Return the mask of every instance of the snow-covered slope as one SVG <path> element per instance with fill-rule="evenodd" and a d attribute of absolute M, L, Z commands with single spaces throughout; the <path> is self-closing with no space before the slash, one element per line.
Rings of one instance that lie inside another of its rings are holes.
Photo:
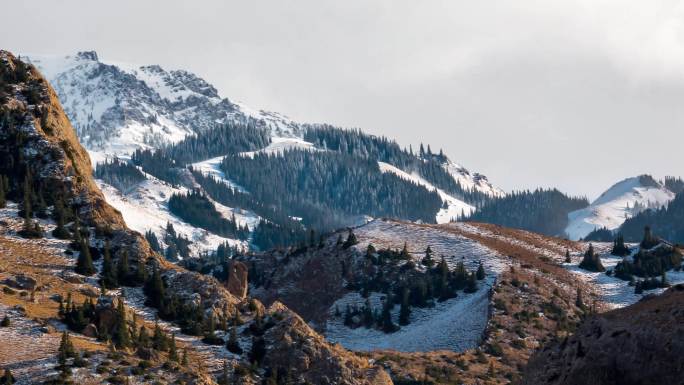
<path fill-rule="evenodd" d="M 54 87 L 70 120 L 76 129 L 80 140 L 88 150 L 94 166 L 108 158 L 129 159 L 131 153 L 137 149 L 158 148 L 164 145 L 177 142 L 189 135 L 200 133 L 215 125 L 230 122 L 247 122 L 271 131 L 271 144 L 262 149 L 241 154 L 252 157 L 255 153 L 279 154 L 288 149 L 325 150 L 303 139 L 306 125 L 294 121 L 281 114 L 252 108 L 219 95 L 218 90 L 209 83 L 196 75 L 184 70 L 167 70 L 157 65 L 142 66 L 100 59 L 95 51 L 67 55 L 23 55 L 44 74 Z M 138 211 L 147 215 L 124 215 L 130 226 L 140 231 L 155 230 L 168 219 L 163 209 L 164 202 L 158 195 L 151 199 L 137 199 L 128 192 L 121 194 L 110 186 L 105 188 L 111 203 L 125 213 Z M 475 207 L 437 188 L 423 179 L 388 164 L 380 164 L 383 172 L 391 172 L 438 192 L 446 204 L 436 215 L 437 222 L 443 223 L 471 213 Z M 493 186 L 483 175 L 472 173 L 460 165 L 447 160 L 443 166 L 460 186 L 467 190 L 479 191 L 493 197 L 505 195 L 503 191 Z M 213 175 L 238 190 L 246 192 L 219 169 L 221 156 L 194 163 L 193 168 Z M 151 185 L 161 182 L 153 180 L 142 184 L 137 190 L 140 197 L 146 196 L 145 190 L 152 191 Z M 191 238 L 202 239 L 196 229 L 189 229 Z M 150 216 L 161 216 L 154 220 Z"/>
<path fill-rule="evenodd" d="M 112 155 L 129 153 L 138 148 L 155 147 L 165 143 L 177 142 L 189 134 L 199 132 L 218 123 L 250 120 L 273 131 L 274 136 L 294 136 L 300 127 L 286 117 L 279 114 L 252 109 L 219 96 L 217 90 L 206 81 L 189 72 L 181 70 L 168 71 L 156 65 L 138 66 L 125 63 L 101 61 L 95 52 L 81 52 L 75 55 L 60 56 L 28 55 L 28 59 L 47 77 L 57 92 L 68 116 L 76 129 L 83 144 L 90 150 L 103 151 Z"/>
<path fill-rule="evenodd" d="M 186 236 L 194 243 L 189 247 L 193 253 L 204 251 L 214 250 L 221 244 L 227 243 L 245 250 L 248 246 L 246 242 L 219 236 L 203 229 L 192 226 L 171 213 L 168 207 L 168 199 L 175 193 L 187 193 L 187 189 L 173 187 L 147 174 L 148 179 L 137 186 L 131 191 L 124 194 L 115 188 L 99 180 L 95 181 L 104 194 L 108 203 L 121 212 L 127 225 L 132 229 L 142 233 L 152 230 L 162 242 L 163 240 L 167 223 L 172 223 L 176 232 Z M 244 210 L 230 208 L 213 202 L 217 211 L 226 218 L 230 218 L 234 215 L 239 225 L 247 224 L 251 230 L 257 225 L 259 218 L 255 214 Z"/>
<path fill-rule="evenodd" d="M 614 185 L 606 191 L 589 206 L 583 209 L 572 212 L 568 215 L 570 221 L 565 231 L 571 239 L 576 240 L 584 237 L 594 230 L 605 227 L 610 230 L 617 230 L 626 219 L 648 208 L 659 208 L 673 199 L 675 194 L 659 182 L 647 175 L 643 175 L 626 179 Z"/>
<path fill-rule="evenodd" d="M 436 191 L 440 196 L 443 202 L 446 202 L 447 206 L 448 207 L 440 209 L 436 216 L 436 222 L 441 224 L 446 223 L 471 214 L 475 209 L 475 207 L 452 196 L 428 182 L 416 174 L 410 174 L 394 166 L 384 162 L 378 162 L 381 171 L 385 173 L 390 172 L 404 179 L 425 187 L 431 191 Z"/>
<path fill-rule="evenodd" d="M 450 160 L 448 160 L 443 166 L 464 189 L 478 191 L 488 195 L 491 197 L 502 197 L 506 194 L 504 191 L 490 183 L 485 175 L 477 173 L 472 173 L 461 165 L 457 164 Z"/>
<path fill-rule="evenodd" d="M 326 338 L 331 341 L 341 343 L 344 347 L 354 350 L 368 351 L 378 349 L 390 349 L 407 352 L 441 350 L 461 351 L 477 346 L 488 321 L 489 290 L 495 284 L 497 276 L 508 268 L 506 258 L 476 241 L 451 231 L 447 228 L 429 227 L 393 221 L 375 220 L 354 230 L 360 243 L 355 246 L 358 250 L 366 250 L 368 244 L 372 244 L 377 248 L 401 249 L 406 241 L 409 245 L 409 252 L 415 263 L 419 265 L 426 248 L 430 245 L 437 259 L 444 257 L 451 270 L 460 262 L 464 262 L 467 269 L 474 271 L 481 261 L 488 275 L 474 294 L 459 293 L 457 297 L 441 302 L 430 308 L 413 308 L 410 325 L 402 326 L 398 332 L 388 334 L 376 329 L 359 328 L 351 329 L 345 326 L 341 318 L 331 316 L 326 325 Z M 347 305 L 361 307 L 366 299 L 361 297 L 358 292 L 350 292 L 332 305 L 329 311 L 332 316 L 336 309 L 345 309 Z M 372 305 L 376 308 L 380 308 L 385 295 L 374 292 L 370 299 Z M 392 310 L 393 317 L 398 318 L 399 306 Z"/>

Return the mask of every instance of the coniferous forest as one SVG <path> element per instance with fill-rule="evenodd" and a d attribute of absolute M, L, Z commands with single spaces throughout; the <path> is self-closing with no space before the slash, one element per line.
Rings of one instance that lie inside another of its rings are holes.
<path fill-rule="evenodd" d="M 586 198 L 569 197 L 556 189 L 543 190 L 539 189 L 533 191 L 514 192 L 502 198 L 490 200 L 479 210 L 466 219 L 477 222 L 484 222 L 536 232 L 552 236 L 564 236 L 564 232 L 568 222 L 568 213 L 586 207 L 589 203 Z"/>
<path fill-rule="evenodd" d="M 381 173 L 377 162 L 337 152 L 314 152 L 299 150 L 289 150 L 277 155 L 257 153 L 251 158 L 238 155 L 226 156 L 221 165 L 222 170 L 237 183 L 244 187 L 258 200 L 269 203 L 285 211 L 292 216 L 300 217 L 306 226 L 323 231 L 344 226 L 354 221 L 355 216 L 369 215 L 377 217 L 389 217 L 423 221 L 431 223 L 435 222 L 435 215 L 442 205 L 442 201 L 437 193 L 388 173 Z"/>
<path fill-rule="evenodd" d="M 622 226 L 621 231 L 626 241 L 633 242 L 637 242 L 642 239 L 643 229 L 648 225 L 654 233 L 667 240 L 678 243 L 684 243 L 684 192 L 679 192 L 667 207 L 663 207 L 659 209 L 648 209 L 626 220 Z"/>

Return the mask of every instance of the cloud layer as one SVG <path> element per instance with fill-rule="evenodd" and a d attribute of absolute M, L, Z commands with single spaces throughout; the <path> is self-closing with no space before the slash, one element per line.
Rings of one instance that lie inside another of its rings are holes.
<path fill-rule="evenodd" d="M 230 2 L 222 1 L 122 1 L 118 2 L 71 1 L 12 2 L 4 7 L 12 17 L 3 20 L 8 30 L 21 32 L 0 35 L 0 46 L 19 52 L 65 53 L 94 48 L 105 59 L 191 69 L 218 87 L 223 95 L 255 106 L 279 111 L 301 120 L 330 122 L 396 138 L 404 145 L 425 142 L 444 149 L 453 159 L 490 176 L 491 180 L 508 190 L 553 185 L 572 193 L 594 196 L 620 178 L 645 173 L 683 175 L 684 116 L 681 106 L 684 101 L 684 6 L 678 1 L 619 1 L 615 0 L 466 2 L 460 1 L 322 1 L 318 0 Z"/>

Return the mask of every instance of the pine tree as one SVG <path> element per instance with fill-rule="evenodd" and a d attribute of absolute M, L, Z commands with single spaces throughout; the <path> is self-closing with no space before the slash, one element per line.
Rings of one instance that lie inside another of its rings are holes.
<path fill-rule="evenodd" d="M 407 243 L 405 242 L 401 251 L 400 254 L 399 258 L 403 260 L 411 260 L 410 255 L 407 248 Z"/>
<path fill-rule="evenodd" d="M 119 259 L 117 265 L 117 278 L 118 282 L 124 283 L 128 283 L 129 279 L 129 272 L 128 251 L 124 250 Z"/>
<path fill-rule="evenodd" d="M 480 262 L 478 266 L 478 268 L 476 272 L 476 279 L 479 280 L 483 280 L 485 277 L 485 271 L 482 262 Z"/>
<path fill-rule="evenodd" d="M 62 196 L 60 195 L 57 199 L 54 206 L 54 215 L 56 223 L 56 228 L 52 231 L 52 235 L 56 238 L 61 239 L 68 239 L 71 235 L 65 226 L 65 210 Z"/>
<path fill-rule="evenodd" d="M 470 275 L 469 273 L 466 283 L 466 287 L 464 288 L 464 292 L 467 293 L 473 293 L 477 291 L 478 287 L 475 273 L 471 273 Z"/>
<path fill-rule="evenodd" d="M 218 377 L 217 382 L 218 385 L 230 385 L 230 378 L 228 370 L 228 365 L 227 361 L 224 361 L 221 375 Z"/>
<path fill-rule="evenodd" d="M 576 300 L 575 305 L 579 308 L 583 310 L 585 309 L 585 304 L 583 303 L 582 294 L 580 288 L 577 288 L 576 293 Z"/>
<path fill-rule="evenodd" d="M 172 334 L 171 339 L 169 346 L 169 352 L 168 356 L 171 361 L 179 362 L 179 357 L 177 351 L 177 347 L 175 338 L 175 334 L 176 333 Z"/>
<path fill-rule="evenodd" d="M 147 272 L 145 266 L 144 260 L 143 260 L 142 256 L 138 256 L 137 261 L 137 265 L 136 274 L 135 278 L 136 284 L 144 284 L 147 280 Z"/>
<path fill-rule="evenodd" d="M 152 346 L 155 350 L 162 351 L 168 351 L 168 342 L 167 338 L 164 334 L 159 325 L 158 320 L 155 323 L 155 328 L 153 333 L 152 342 Z"/>
<path fill-rule="evenodd" d="M 6 207 L 6 201 L 7 187 L 5 187 L 4 180 L 4 175 L 0 174 L 0 208 L 2 208 Z"/>
<path fill-rule="evenodd" d="M 253 337 L 252 342 L 252 347 L 249 356 L 249 361 L 255 364 L 260 365 L 264 358 L 266 354 L 266 345 L 265 340 L 261 337 Z"/>
<path fill-rule="evenodd" d="M 589 247 L 585 253 L 583 259 L 579 265 L 580 268 L 590 271 L 599 272 L 605 271 L 605 268 L 603 266 L 599 255 L 596 253 L 592 244 L 590 244 Z"/>
<path fill-rule="evenodd" d="M 165 294 L 165 290 L 163 282 L 157 266 L 155 266 L 153 270 L 152 276 L 147 282 L 145 289 L 150 305 L 156 308 L 160 307 Z"/>
<path fill-rule="evenodd" d="M 6 368 L 4 372 L 4 374 L 2 378 L 2 384 L 5 385 L 13 385 L 15 381 L 15 379 L 11 373 L 10 369 L 8 368 Z"/>
<path fill-rule="evenodd" d="M 405 286 L 402 291 L 402 298 L 400 307 L 399 320 L 399 324 L 403 326 L 410 324 L 410 313 L 411 313 L 409 301 L 409 291 Z"/>
<path fill-rule="evenodd" d="M 127 322 L 126 317 L 126 313 L 123 300 L 121 298 L 118 300 L 117 311 L 117 324 L 115 332 L 113 336 L 113 341 L 116 347 L 120 349 L 125 349 L 131 346 L 131 339 Z"/>
<path fill-rule="evenodd" d="M 347 249 L 352 246 L 357 244 L 359 242 L 358 241 L 355 235 L 352 230 L 353 229 L 349 229 L 347 238 L 343 245 L 343 249 Z"/>
<path fill-rule="evenodd" d="M 612 255 L 619 256 L 624 256 L 629 255 L 630 251 L 628 247 L 627 248 L 624 242 L 624 237 L 621 233 L 616 236 L 616 237 L 613 243 L 613 247 L 611 253 Z"/>
<path fill-rule="evenodd" d="M 102 281 L 102 286 L 107 289 L 112 289 L 118 287 L 118 280 L 113 268 L 111 257 L 109 240 L 106 240 L 104 247 L 103 258 L 102 273 L 101 271 Z"/>
<path fill-rule="evenodd" d="M 140 347 L 144 348 L 148 348 L 150 345 L 150 338 L 145 327 L 141 325 L 138 335 L 137 345 Z"/>
<path fill-rule="evenodd" d="M 94 267 L 88 244 L 86 240 L 82 240 L 80 246 L 80 250 L 75 269 L 76 272 L 82 275 L 88 276 L 93 275 L 96 271 L 95 267 Z"/>
<path fill-rule="evenodd" d="M 238 354 L 238 355 L 242 354 L 243 350 L 240 346 L 237 336 L 236 327 L 232 327 L 229 334 L 229 338 L 226 345 L 227 350 L 231 352 L 231 353 Z"/>
<path fill-rule="evenodd" d="M 62 334 L 62 335 L 58 351 L 66 358 L 73 358 L 76 356 L 76 352 L 72 342 L 71 342 L 69 333 L 65 331 Z"/>
<path fill-rule="evenodd" d="M 183 352 L 181 361 L 181 365 L 186 366 L 188 365 L 188 360 L 187 349 L 183 349 Z"/>
<path fill-rule="evenodd" d="M 644 237 L 641 243 L 641 247 L 645 249 L 650 249 L 657 245 L 658 245 L 659 241 L 657 237 L 653 235 L 652 231 L 650 226 L 645 226 L 644 231 Z"/>
<path fill-rule="evenodd" d="M 432 257 L 433 252 L 432 251 L 431 247 L 428 245 L 425 251 L 425 256 L 421 261 L 422 264 L 428 268 L 429 268 L 433 267 L 435 263 L 433 258 Z"/>
<path fill-rule="evenodd" d="M 565 259 L 565 263 L 570 263 L 572 262 L 570 253 L 568 249 L 566 249 Z"/>
<path fill-rule="evenodd" d="M 381 323 L 383 332 L 388 333 L 392 333 L 398 330 L 398 328 L 392 320 L 391 313 L 391 308 L 390 303 L 392 300 L 389 295 L 383 305 L 383 308 L 381 318 Z"/>

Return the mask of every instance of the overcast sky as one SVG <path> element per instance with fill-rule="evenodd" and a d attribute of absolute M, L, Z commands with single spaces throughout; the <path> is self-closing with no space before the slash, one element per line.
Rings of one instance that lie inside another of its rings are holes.
<path fill-rule="evenodd" d="M 258 108 L 273 110 L 303 121 L 333 123 L 395 138 L 402 145 L 429 143 L 435 150 L 441 147 L 453 160 L 484 174 L 505 190 L 550 186 L 593 198 L 619 179 L 639 174 L 684 175 L 684 4 L 679 1 L 582 0 L 578 1 L 397 1 L 346 0 L 200 1 L 46 1 L 12 1 L 3 5 L 3 31 L 0 35 L 0 47 L 17 52 L 69 54 L 81 50 L 96 50 L 102 59 L 192 70 L 216 86 L 222 95 Z"/>

